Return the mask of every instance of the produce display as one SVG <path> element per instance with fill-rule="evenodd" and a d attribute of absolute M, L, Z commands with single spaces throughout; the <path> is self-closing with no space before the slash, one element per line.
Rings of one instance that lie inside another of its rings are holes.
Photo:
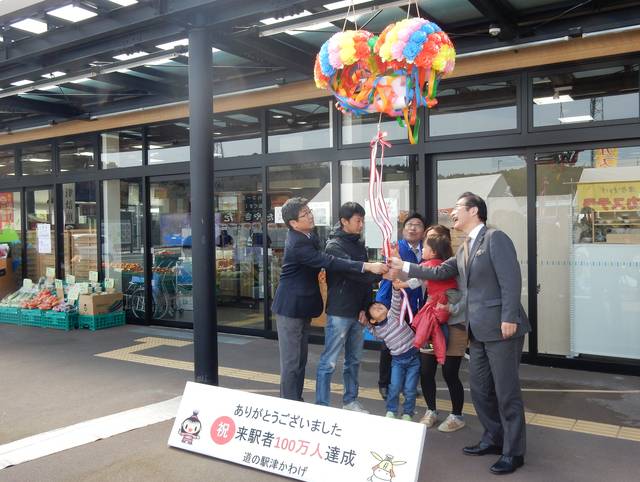
<path fill-rule="evenodd" d="M 20 308 L 23 302 L 31 300 L 39 291 L 38 287 L 34 285 L 33 287 L 27 288 L 23 287 L 16 291 L 4 297 L 0 302 L 0 307 Z"/>
<path fill-rule="evenodd" d="M 110 268 L 116 270 L 120 270 L 124 272 L 142 272 L 143 268 L 141 264 L 137 263 L 132 263 L 116 262 L 110 264 Z"/>
<path fill-rule="evenodd" d="M 27 309 L 31 309 L 50 310 L 54 307 L 58 305 L 60 301 L 56 295 L 52 293 L 49 289 L 43 289 L 33 298 L 29 300 L 22 302 L 21 307 Z"/>

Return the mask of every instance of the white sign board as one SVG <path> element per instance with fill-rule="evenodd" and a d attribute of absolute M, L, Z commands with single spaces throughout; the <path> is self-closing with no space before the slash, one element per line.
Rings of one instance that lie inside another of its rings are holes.
<path fill-rule="evenodd" d="M 75 225 L 78 221 L 76 218 L 76 202 L 75 183 L 63 184 L 63 201 L 64 223 L 66 225 Z"/>
<path fill-rule="evenodd" d="M 367 480 L 400 482 L 417 481 L 427 428 L 422 424 L 343 410 L 196 383 L 188 381 L 168 442 L 170 446 L 214 457 L 256 469 L 299 480 L 319 482 L 336 481 L 363 481 Z M 253 477 L 249 471 L 246 479 Z"/>
<path fill-rule="evenodd" d="M 38 223 L 37 226 L 38 253 L 43 254 L 49 254 L 52 252 L 51 235 L 51 225 L 44 223 Z"/>

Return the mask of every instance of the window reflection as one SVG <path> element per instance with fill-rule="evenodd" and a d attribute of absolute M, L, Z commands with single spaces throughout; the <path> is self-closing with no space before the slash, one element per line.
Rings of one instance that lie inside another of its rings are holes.
<path fill-rule="evenodd" d="M 637 118 L 639 114 L 639 101 L 638 92 L 639 72 L 638 65 L 624 65 L 615 67 L 565 73 L 533 78 L 533 120 L 534 127 L 557 125 L 566 125 L 618 119 Z"/>
<path fill-rule="evenodd" d="M 438 103 L 436 107 L 429 110 L 429 135 L 437 136 L 517 129 L 517 93 L 516 82 L 512 80 L 505 81 L 479 82 L 453 87 L 442 86 L 438 93 Z"/>
<path fill-rule="evenodd" d="M 262 125 L 260 121 L 260 113 L 257 111 L 247 111 L 242 113 L 218 114 L 214 115 L 213 128 L 214 152 L 214 158 L 222 158 L 246 155 L 258 154 L 262 152 Z"/>
<path fill-rule="evenodd" d="M 0 177 L 4 178 L 4 176 L 15 176 L 15 150 L 11 148 L 12 149 L 0 149 Z"/>
<path fill-rule="evenodd" d="M 59 143 L 59 149 L 60 171 L 65 172 L 86 169 L 95 167 L 94 150 L 93 139 L 88 138 L 73 140 L 64 140 Z"/>
<path fill-rule="evenodd" d="M 269 109 L 267 113 L 268 123 L 268 152 L 277 152 L 324 148 L 332 147 L 332 110 L 330 101 L 317 101 Z"/>
<path fill-rule="evenodd" d="M 135 129 L 128 129 L 126 130 L 107 132 L 101 134 L 101 141 L 102 149 L 101 160 L 103 169 L 108 169 L 125 167 L 142 166 L 142 155 L 143 143 L 141 130 Z"/>
<path fill-rule="evenodd" d="M 67 183 L 62 185 L 62 194 L 64 229 L 64 275 L 74 275 L 77 281 L 89 281 L 89 271 L 98 271 L 97 260 L 97 222 L 96 199 L 96 184 L 92 181 L 87 182 Z"/>
<path fill-rule="evenodd" d="M 537 213 L 537 267 L 539 288 L 538 301 L 538 348 L 541 353 L 575 356 L 584 354 L 639 359 L 640 353 L 637 342 L 640 337 L 638 300 L 640 296 L 640 277 L 637 270 L 640 262 L 640 147 L 608 147 L 590 150 L 553 152 L 536 155 Z"/>
<path fill-rule="evenodd" d="M 182 162 L 189 162 L 190 157 L 189 146 L 189 127 L 187 121 L 156 125 L 149 126 L 147 131 L 148 149 L 148 164 L 160 164 Z"/>
<path fill-rule="evenodd" d="M 342 143 L 346 144 L 369 143 L 378 130 L 379 114 L 369 114 L 364 116 L 342 115 Z M 407 134 L 406 128 L 400 126 L 396 120 L 383 115 L 380 125 L 380 129 L 388 134 L 386 138 L 390 140 L 402 140 L 406 138 Z"/>
<path fill-rule="evenodd" d="M 52 161 L 51 144 L 40 144 L 38 145 L 26 146 L 21 148 L 21 155 L 22 175 L 44 175 L 52 173 Z"/>
<path fill-rule="evenodd" d="M 6 192 L 0 192 L 0 245 L 6 245 L 8 252 L 3 249 L 0 258 L 0 272 L 3 274 L 0 277 L 0 299 L 18 289 L 22 281 L 22 252 L 21 219 L 21 192 Z"/>

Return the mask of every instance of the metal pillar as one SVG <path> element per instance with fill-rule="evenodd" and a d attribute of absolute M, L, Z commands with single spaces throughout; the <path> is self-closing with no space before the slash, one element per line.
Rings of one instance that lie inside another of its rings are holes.
<path fill-rule="evenodd" d="M 215 286 L 215 252 L 213 198 L 214 187 L 213 170 L 212 125 L 213 120 L 212 66 L 212 52 L 208 32 L 196 22 L 195 26 L 189 31 L 189 58 L 188 75 L 190 119 L 190 170 L 192 226 L 193 296 L 195 382 L 218 385 L 217 322 Z"/>

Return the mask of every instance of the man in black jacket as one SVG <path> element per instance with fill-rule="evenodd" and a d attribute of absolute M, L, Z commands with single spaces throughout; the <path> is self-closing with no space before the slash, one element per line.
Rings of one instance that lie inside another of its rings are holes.
<path fill-rule="evenodd" d="M 343 271 L 352 273 L 356 276 L 364 276 L 365 271 L 381 273 L 385 273 L 389 270 L 385 264 L 346 260 L 321 252 L 312 211 L 308 206 L 308 199 L 295 197 L 288 200 L 282 207 L 282 218 L 289 229 L 285 243 L 282 269 L 271 309 L 276 317 L 280 356 L 280 367 L 281 373 L 280 394 L 282 398 L 301 401 L 308 353 L 308 336 L 311 319 L 322 314 L 323 304 L 318 282 L 318 273 L 322 267 L 329 272 L 334 271 Z"/>
<path fill-rule="evenodd" d="M 343 376 L 344 380 L 343 409 L 367 413 L 358 400 L 358 371 L 363 349 L 363 335 L 365 319 L 364 311 L 371 300 L 372 284 L 381 279 L 379 275 L 354 273 L 347 271 L 328 271 L 327 276 L 328 291 L 326 308 L 327 318 L 325 329 L 325 346 L 318 365 L 316 384 L 316 404 L 329 406 L 331 378 L 339 355 L 343 348 L 345 352 Z M 337 257 L 366 263 L 368 259 L 366 248 L 360 238 L 364 225 L 365 210 L 359 203 L 347 202 L 339 209 L 339 222 L 326 245 L 325 253 Z"/>

